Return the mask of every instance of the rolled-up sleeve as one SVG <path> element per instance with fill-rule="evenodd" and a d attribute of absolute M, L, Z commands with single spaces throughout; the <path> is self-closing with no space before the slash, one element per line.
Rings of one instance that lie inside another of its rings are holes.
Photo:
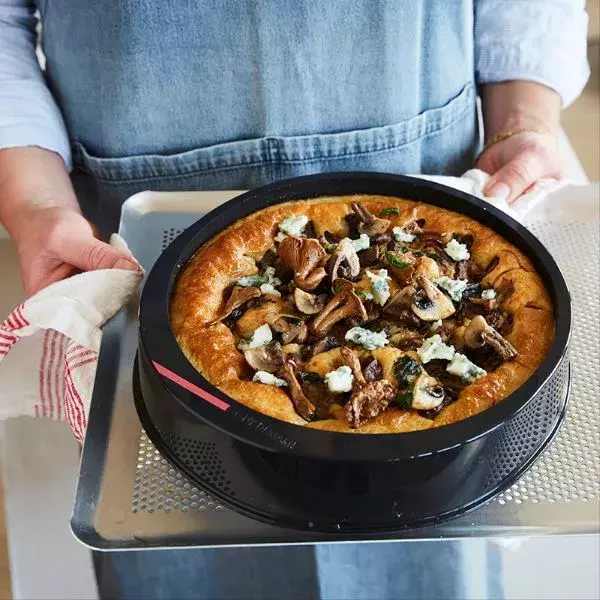
<path fill-rule="evenodd" d="M 62 116 L 47 86 L 36 55 L 36 19 L 34 15 L 35 7 L 26 0 L 0 0 L 0 149 L 4 148 L 24 146 L 38 146 L 55 152 L 62 156 L 67 168 L 71 169 L 71 157 L 69 141 Z"/>
<path fill-rule="evenodd" d="M 475 60 L 476 80 L 481 84 L 513 80 L 528 80 L 546 85 L 560 94 L 564 106 L 568 106 L 581 92 L 589 76 L 586 39 L 588 16 L 584 8 L 584 0 L 475 0 Z"/>

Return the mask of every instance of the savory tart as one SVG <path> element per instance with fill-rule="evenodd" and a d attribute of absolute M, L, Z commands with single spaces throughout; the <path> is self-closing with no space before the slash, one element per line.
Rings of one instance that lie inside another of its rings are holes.
<path fill-rule="evenodd" d="M 234 223 L 199 250 L 184 268 L 174 288 L 170 308 L 171 327 L 186 357 L 205 378 L 232 398 L 257 411 L 297 425 L 342 432 L 393 433 L 420 430 L 452 423 L 487 409 L 522 385 L 543 361 L 554 336 L 555 322 L 550 297 L 528 258 L 494 231 L 463 215 L 426 204 L 391 197 L 359 196 L 321 198 L 274 205 Z"/>

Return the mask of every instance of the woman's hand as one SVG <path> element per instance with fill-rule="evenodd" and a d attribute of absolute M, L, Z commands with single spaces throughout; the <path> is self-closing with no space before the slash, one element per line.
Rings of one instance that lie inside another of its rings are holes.
<path fill-rule="evenodd" d="M 522 194 L 539 179 L 546 178 L 554 178 L 559 179 L 564 176 L 563 168 L 557 148 L 555 135 L 550 132 L 523 131 L 491 145 L 480 156 L 475 166 L 493 176 L 485 189 L 485 195 L 503 198 L 511 203 Z"/>
<path fill-rule="evenodd" d="M 508 202 L 512 202 L 538 180 L 545 177 L 562 178 L 563 169 L 557 147 L 556 138 L 560 123 L 561 99 L 555 91 L 543 85 L 528 81 L 506 81 L 483 85 L 480 90 L 484 120 L 486 148 L 477 161 L 476 166 L 493 176 L 484 191 L 485 195 L 505 198 Z M 494 143 L 494 139 L 507 135 L 505 139 Z"/>
<path fill-rule="evenodd" d="M 36 208 L 31 214 L 24 215 L 20 229 L 14 238 L 17 249 L 25 292 L 28 297 L 55 282 L 66 278 L 78 272 L 114 268 L 130 270 L 141 270 L 133 257 L 95 238 L 91 225 L 78 211 L 65 207 Z"/>
<path fill-rule="evenodd" d="M 21 147 L 0 150 L 0 220 L 8 230 L 17 248 L 22 278 L 27 296 L 31 296 L 50 284 L 63 279 L 77 272 L 109 268 L 140 270 L 139 265 L 129 253 L 114 248 L 96 238 L 89 222 L 82 216 L 63 160 L 55 153 L 35 147 Z"/>

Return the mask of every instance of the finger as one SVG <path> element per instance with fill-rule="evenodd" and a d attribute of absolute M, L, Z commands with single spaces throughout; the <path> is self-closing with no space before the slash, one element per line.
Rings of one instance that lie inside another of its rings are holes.
<path fill-rule="evenodd" d="M 128 270 L 139 271 L 140 268 L 136 261 L 129 255 L 93 237 L 92 235 L 83 231 L 78 234 L 74 234 L 68 245 L 65 245 L 61 250 L 61 258 L 66 262 L 84 271 L 115 268 Z"/>
<path fill-rule="evenodd" d="M 517 198 L 529 187 L 539 179 L 546 175 L 546 171 L 545 162 L 539 154 L 534 152 L 527 152 L 519 155 L 512 160 L 494 174 L 484 191 L 484 195 L 504 199 L 511 203 Z"/>

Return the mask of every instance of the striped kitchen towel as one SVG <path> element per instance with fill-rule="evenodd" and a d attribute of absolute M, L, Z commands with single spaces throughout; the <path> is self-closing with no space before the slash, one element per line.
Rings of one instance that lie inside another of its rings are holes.
<path fill-rule="evenodd" d="M 49 286 L 17 307 L 0 326 L 0 419 L 24 415 L 50 418 L 56 420 L 66 420 L 80 442 L 84 439 L 102 332 L 101 328 L 135 293 L 142 278 L 141 272 L 112 269 L 93 271 L 79 274 Z M 121 246 L 123 241 L 113 235 L 110 243 Z"/>

